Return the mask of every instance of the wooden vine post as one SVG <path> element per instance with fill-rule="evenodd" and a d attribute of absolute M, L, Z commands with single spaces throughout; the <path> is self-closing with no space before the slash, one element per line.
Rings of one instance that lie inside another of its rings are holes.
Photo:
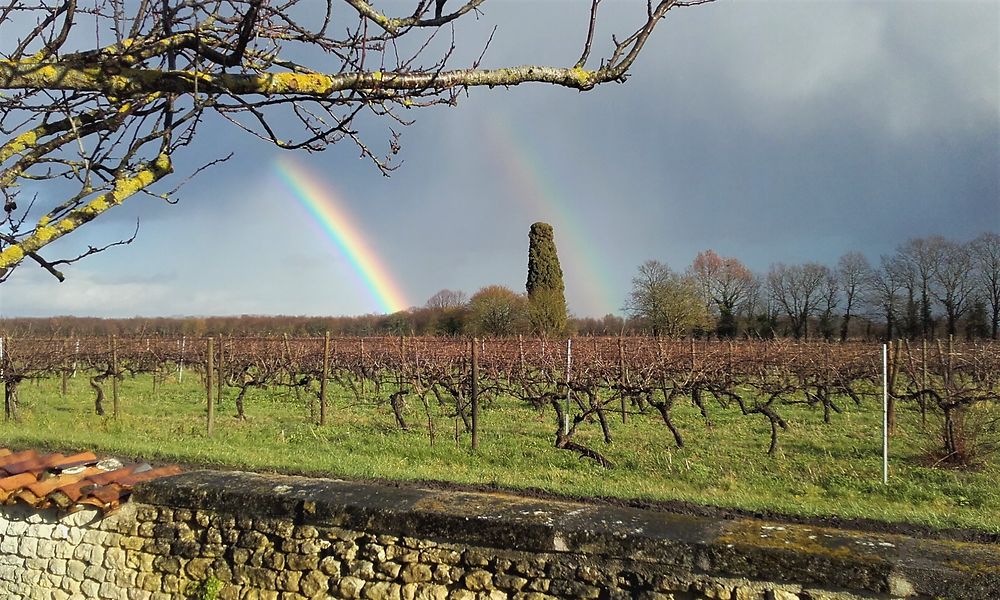
<path fill-rule="evenodd" d="M 619 336 L 617 341 L 619 358 L 619 375 L 621 386 L 621 395 L 620 399 L 621 417 L 623 425 L 627 422 L 626 401 L 626 390 L 628 377 L 625 359 L 623 338 Z"/>
<path fill-rule="evenodd" d="M 571 411 L 570 406 L 572 395 L 572 388 L 570 384 L 572 365 L 572 338 L 568 338 L 566 349 L 566 360 L 565 377 L 566 385 L 565 410 L 563 424 L 563 434 L 568 437 L 570 434 L 569 416 Z"/>
<path fill-rule="evenodd" d="M 473 451 L 478 449 L 478 443 L 479 389 L 479 368 L 480 348 L 478 338 L 472 339 L 471 356 L 471 399 L 471 443 Z"/>
<path fill-rule="evenodd" d="M 890 435 L 894 434 L 896 421 L 895 384 L 900 367 L 900 350 L 903 343 L 899 340 L 889 340 L 888 345 L 887 358 L 888 370 L 887 383 L 888 387 L 887 408 L 887 428 Z"/>
<path fill-rule="evenodd" d="M 151 374 L 151 378 L 152 396 L 158 400 L 157 387 L 157 380 L 158 370 L 155 366 Z M 150 352 L 150 339 L 146 337 L 146 351 L 148 355 Z"/>
<path fill-rule="evenodd" d="M 214 410 L 215 408 L 212 396 L 213 394 L 214 350 L 214 338 L 209 337 L 207 340 L 206 369 L 206 390 L 207 412 L 207 435 L 212 436 L 214 428 Z"/>
<path fill-rule="evenodd" d="M 397 373 L 398 392 L 403 393 L 404 391 L 404 383 L 406 363 L 406 352 L 405 335 L 401 335 L 399 339 L 399 350 L 400 366 Z"/>
<path fill-rule="evenodd" d="M 67 358 L 67 344 L 65 340 L 62 343 L 62 347 L 63 363 L 61 371 L 61 394 L 63 398 L 67 395 L 68 381 L 68 368 L 69 366 Z"/>
<path fill-rule="evenodd" d="M 946 369 L 946 385 L 950 385 L 952 380 L 954 360 L 954 335 L 949 334 L 948 343 L 947 368 Z"/>
<path fill-rule="evenodd" d="M 925 337 L 922 341 L 921 358 L 921 366 L 922 370 L 921 379 L 921 390 L 923 391 L 928 389 L 928 369 L 927 365 L 928 361 L 928 347 L 927 340 Z M 926 428 L 926 400 L 925 395 L 921 392 L 920 399 L 921 423 L 922 427 Z"/>
<path fill-rule="evenodd" d="M 326 424 L 327 402 L 326 398 L 327 394 L 327 379 L 329 371 L 330 355 L 330 335 L 327 330 L 324 337 L 324 344 L 322 370 L 320 378 L 319 416 L 319 424 L 322 426 Z"/>
<path fill-rule="evenodd" d="M 5 342 L 6 338 L 0 335 L 0 379 L 3 383 L 4 389 L 5 421 L 9 421 L 14 416 L 13 411 L 15 407 L 12 404 L 12 396 L 9 382 L 5 376 L 6 355 L 5 354 Z M 7 350 L 9 353 L 9 343 Z"/>
<path fill-rule="evenodd" d="M 112 384 L 113 412 L 113 418 L 119 419 L 120 409 L 119 386 L 119 371 L 117 347 L 117 336 L 112 335 L 110 340 L 111 352 Z"/>
<path fill-rule="evenodd" d="M 221 408 L 223 399 L 225 380 L 224 372 L 225 358 L 225 343 L 223 335 L 219 334 L 218 360 L 217 373 L 217 385 L 216 404 Z"/>
<path fill-rule="evenodd" d="M 365 367 L 365 349 L 364 340 L 363 336 L 360 340 L 360 361 L 361 373 L 359 385 L 360 389 L 360 395 L 364 398 L 365 390 L 365 380 L 366 376 Z"/>
<path fill-rule="evenodd" d="M 525 357 L 524 350 L 523 339 L 523 335 L 518 334 L 518 342 L 519 364 L 519 372 L 522 377 L 526 371 Z"/>

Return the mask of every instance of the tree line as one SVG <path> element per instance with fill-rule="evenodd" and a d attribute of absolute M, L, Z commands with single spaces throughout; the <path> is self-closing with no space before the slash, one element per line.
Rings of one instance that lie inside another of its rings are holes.
<path fill-rule="evenodd" d="M 260 335 L 318 336 L 326 332 L 343 336 L 402 335 L 412 336 L 599 335 L 653 335 L 666 337 L 769 338 L 783 337 L 832 340 L 954 337 L 997 339 L 1000 322 L 1000 235 L 991 231 L 965 242 L 933 236 L 910 239 L 874 262 L 859 252 L 847 252 L 833 266 L 813 262 L 772 264 L 766 273 L 755 273 L 736 257 L 724 257 L 711 250 L 700 252 L 682 272 L 654 259 L 639 265 L 621 316 L 610 314 L 600 318 L 567 316 L 563 283 L 551 227 L 537 222 L 529 235 L 529 263 L 525 294 L 501 285 L 486 285 L 470 296 L 461 290 L 441 289 L 422 305 L 392 314 L 332 317 L 247 315 L 214 317 L 137 317 L 117 320 L 85 317 L 12 318 L 0 320 L 0 334 L 16 336 L 119 335 L 161 336 Z"/>
<path fill-rule="evenodd" d="M 850 338 L 931 338 L 942 336 L 997 339 L 1000 325 L 1000 235 L 988 231 L 969 241 L 953 241 L 940 236 L 917 237 L 900 244 L 892 254 L 880 256 L 875 264 L 856 250 L 846 253 L 832 266 L 810 261 L 798 264 L 772 263 L 765 274 L 754 273 L 736 257 L 722 257 L 710 250 L 699 253 L 685 271 L 679 273 L 663 262 L 650 260 L 639 267 L 624 309 L 630 318 L 625 327 L 658 335 L 770 338 L 781 336 L 844 341 Z"/>

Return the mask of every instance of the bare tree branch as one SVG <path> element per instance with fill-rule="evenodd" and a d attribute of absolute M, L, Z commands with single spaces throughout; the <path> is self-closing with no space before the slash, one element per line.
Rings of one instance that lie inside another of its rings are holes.
<path fill-rule="evenodd" d="M 380 11 L 371 0 L 285 0 L 275 3 L 258 0 L 137 0 L 133 2 L 98 0 L 37 0 L 31 3 L 10 2 L 0 7 L 0 181 L 5 210 L 0 216 L 0 282 L 27 257 L 61 279 L 55 267 L 130 241 L 89 248 L 72 259 L 46 260 L 38 252 L 138 193 L 144 193 L 173 172 L 172 154 L 196 142 L 199 126 L 214 115 L 282 149 L 320 150 L 347 139 L 384 175 L 398 167 L 399 126 L 409 124 L 402 110 L 438 104 L 455 104 L 460 94 L 474 87 L 505 87 L 531 83 L 544 83 L 584 91 L 606 82 L 622 82 L 659 21 L 673 8 L 707 1 L 650 0 L 637 25 L 598 62 L 588 68 L 596 42 L 599 0 L 591 0 L 584 49 L 573 66 L 548 65 L 480 66 L 497 29 L 493 28 L 472 65 L 456 68 L 456 26 L 482 15 L 487 0 L 456 0 L 449 11 L 445 0 L 418 0 L 410 14 L 393 15 Z M 42 196 L 46 201 L 14 217 L 22 184 L 51 182 L 61 196 Z M 374 143 L 355 126 L 362 115 L 385 122 L 382 140 Z"/>

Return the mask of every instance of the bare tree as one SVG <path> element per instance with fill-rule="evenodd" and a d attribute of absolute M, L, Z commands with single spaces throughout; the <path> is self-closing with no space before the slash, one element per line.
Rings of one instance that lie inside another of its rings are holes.
<path fill-rule="evenodd" d="M 819 331 L 824 340 L 829 341 L 833 339 L 836 330 L 834 313 L 840 301 L 840 283 L 838 275 L 836 271 L 825 267 L 826 271 L 821 283 L 819 291 L 820 301 L 817 303 L 822 309 L 819 316 Z"/>
<path fill-rule="evenodd" d="M 468 302 L 465 292 L 447 289 L 442 289 L 436 293 L 425 303 L 425 308 L 443 310 L 458 308 L 465 306 Z"/>
<path fill-rule="evenodd" d="M 705 297 L 706 302 L 714 305 L 714 309 L 718 311 L 717 334 L 721 337 L 733 337 L 737 334 L 736 314 L 741 305 L 746 302 L 754 282 L 753 274 L 741 261 L 732 257 L 721 257 L 711 250 L 698 253 L 691 266 L 690 272 Z"/>
<path fill-rule="evenodd" d="M 935 326 L 932 309 L 934 274 L 940 263 L 946 240 L 940 236 L 931 236 L 924 238 L 914 238 L 909 240 L 897 249 L 898 258 L 907 264 L 912 275 L 916 290 L 919 294 L 918 316 L 919 334 L 926 338 L 933 337 Z M 910 330 L 909 335 L 915 335 L 918 331 Z"/>
<path fill-rule="evenodd" d="M 841 324 L 840 333 L 840 341 L 846 341 L 849 334 L 849 325 L 857 302 L 871 282 L 872 268 L 866 257 L 858 252 L 850 252 L 840 257 L 837 267 L 837 273 L 843 290 L 845 309 Z"/>
<path fill-rule="evenodd" d="M 886 340 L 894 339 L 902 301 L 900 296 L 907 278 L 907 272 L 906 265 L 895 257 L 882 256 L 880 267 L 872 272 L 868 294 L 868 304 L 878 308 L 886 322 Z M 912 307 L 912 288 L 911 290 L 910 301 Z"/>
<path fill-rule="evenodd" d="M 817 263 L 787 266 L 781 262 L 771 266 L 767 278 L 769 294 L 778 303 L 789 318 L 794 337 L 808 339 L 808 321 L 821 298 L 821 289 L 829 274 L 829 269 Z"/>
<path fill-rule="evenodd" d="M 742 316 L 747 325 L 746 337 L 767 338 L 774 337 L 778 318 L 780 314 L 780 310 L 767 288 L 765 277 L 756 273 L 752 273 L 752 278 L 742 310 Z"/>
<path fill-rule="evenodd" d="M 893 276 L 901 290 L 905 291 L 905 302 L 901 302 L 899 319 L 900 325 L 897 332 L 899 337 L 916 338 L 921 336 L 922 329 L 920 314 L 919 290 L 920 286 L 916 270 L 911 263 L 897 253 L 889 259 L 884 259 L 884 267 L 890 269 Z"/>
<path fill-rule="evenodd" d="M 1000 328 L 1000 235 L 992 232 L 985 232 L 972 241 L 970 247 L 976 266 L 980 289 L 991 309 L 990 322 L 992 339 L 998 339 L 998 328 Z"/>
<path fill-rule="evenodd" d="M 938 259 L 933 272 L 933 281 L 935 285 L 932 289 L 935 298 L 941 303 L 945 310 L 947 331 L 947 335 L 955 335 L 957 331 L 957 324 L 968 308 L 970 298 L 975 288 L 974 269 L 974 262 L 968 245 L 941 239 L 938 243 Z"/>
<path fill-rule="evenodd" d="M 582 49 L 563 66 L 524 65 L 489 68 L 482 66 L 491 35 L 459 66 L 453 30 L 483 13 L 487 0 L 465 0 L 444 13 L 444 2 L 411 1 L 412 11 L 393 16 L 369 0 L 286 0 L 277 3 L 260 0 L 40 0 L 0 4 L 0 153 L 0 186 L 5 200 L 0 221 L 0 281 L 27 258 L 62 280 L 58 267 L 105 248 L 91 247 L 74 257 L 59 259 L 43 256 L 50 245 L 139 193 L 170 201 L 174 190 L 156 187 L 185 162 L 174 160 L 179 150 L 194 143 L 203 122 L 215 116 L 282 149 L 317 151 L 342 140 L 350 141 L 384 174 L 393 170 L 406 109 L 453 103 L 470 87 L 506 87 L 535 81 L 585 91 L 605 82 L 622 82 L 660 20 L 673 8 L 700 4 L 709 0 L 661 0 L 649 3 L 633 29 L 603 45 L 595 36 L 601 0 L 593 0 L 580 10 L 589 17 L 580 35 Z M 375 146 L 360 135 L 359 128 L 385 123 L 385 143 Z M 48 193 L 27 199 L 19 195 L 21 182 L 49 181 Z M 591 56 L 595 47 L 609 48 L 600 59 Z"/>
<path fill-rule="evenodd" d="M 710 322 L 708 310 L 698 292 L 697 286 L 692 278 L 676 273 L 665 264 L 655 260 L 650 260 L 640 265 L 637 275 L 632 279 L 632 286 L 625 309 L 630 316 L 641 321 L 655 336 L 678 337 L 709 326 Z"/>

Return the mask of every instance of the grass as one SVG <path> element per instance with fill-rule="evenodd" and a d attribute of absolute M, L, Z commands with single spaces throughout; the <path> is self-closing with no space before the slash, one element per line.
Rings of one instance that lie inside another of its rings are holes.
<path fill-rule="evenodd" d="M 333 386 L 327 426 L 316 426 L 310 417 L 309 396 L 284 389 L 252 390 L 246 400 L 247 421 L 233 419 L 235 390 L 229 388 L 217 413 L 215 435 L 206 436 L 203 384 L 194 376 L 159 383 L 155 391 L 149 377 L 127 378 L 121 382 L 121 416 L 117 419 L 94 415 L 92 393 L 84 376 L 70 379 L 67 397 L 61 397 L 58 378 L 21 384 L 21 422 L 0 424 L 0 445 L 60 449 L 89 449 L 159 461 L 172 461 L 247 470 L 288 472 L 360 479 L 434 480 L 517 489 L 537 488 L 559 494 L 651 500 L 678 500 L 714 506 L 806 516 L 832 516 L 912 523 L 933 528 L 960 527 L 1000 533 L 1000 470 L 995 460 L 974 472 L 924 467 L 926 450 L 936 442 L 937 420 L 931 416 L 924 431 L 917 413 L 904 406 L 891 445 L 890 485 L 881 484 L 881 411 L 874 403 L 860 407 L 841 401 L 844 412 L 825 425 L 820 411 L 799 405 L 781 407 L 790 429 L 782 434 L 776 456 L 766 456 L 769 428 L 763 416 L 743 416 L 734 408 L 710 407 L 711 428 L 687 402 L 678 403 L 675 420 L 685 437 L 686 448 L 677 450 L 668 431 L 652 413 L 611 422 L 615 442 L 604 446 L 597 424 L 587 425 L 577 439 L 604 453 L 616 466 L 611 471 L 553 446 L 554 418 L 551 411 L 538 412 L 509 397 L 495 400 L 481 411 L 480 450 L 471 453 L 467 433 L 455 439 L 455 423 L 445 407 L 431 406 L 435 440 L 430 442 L 425 411 L 417 398 L 408 398 L 407 417 L 412 429 L 404 432 L 395 426 L 388 400 L 358 402 L 347 392 Z M 105 407 L 111 413 L 110 385 Z"/>

